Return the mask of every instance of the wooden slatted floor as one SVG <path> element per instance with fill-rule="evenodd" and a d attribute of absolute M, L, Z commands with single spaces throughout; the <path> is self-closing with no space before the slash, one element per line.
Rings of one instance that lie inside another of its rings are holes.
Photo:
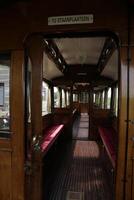
<path fill-rule="evenodd" d="M 74 148 L 72 148 L 70 152 L 73 156 L 70 155 L 64 163 L 63 162 L 62 168 L 58 173 L 57 171 L 57 176 L 53 185 L 50 195 L 49 199 L 52 200 L 71 200 L 67 198 L 68 196 L 68 192 L 76 192 L 83 193 L 83 197 L 82 200 L 112 200 L 112 193 L 108 183 L 107 176 L 102 166 L 101 156 L 99 150 L 98 144 L 94 141 L 77 141 L 73 144 Z M 74 200 L 76 200 L 75 197 Z"/>
<path fill-rule="evenodd" d="M 80 140 L 74 140 L 69 142 L 66 146 L 65 151 L 60 151 L 58 155 L 60 156 L 57 159 L 58 167 L 56 167 L 56 161 L 52 167 L 54 170 L 53 175 L 51 172 L 51 181 L 49 175 L 48 178 L 49 182 L 52 182 L 49 184 L 46 198 L 43 199 L 46 200 L 101 200 L 113 200 L 112 193 L 113 193 L 110 187 L 108 178 L 105 170 L 103 167 L 103 162 L 99 146 L 95 141 Z M 87 118 L 82 118 L 79 119 L 81 120 L 77 120 L 78 125 L 77 132 L 81 128 L 81 122 L 88 122 Z M 86 124 L 82 124 L 82 126 L 85 125 L 86 127 Z M 50 168 L 49 171 L 50 174 Z"/>

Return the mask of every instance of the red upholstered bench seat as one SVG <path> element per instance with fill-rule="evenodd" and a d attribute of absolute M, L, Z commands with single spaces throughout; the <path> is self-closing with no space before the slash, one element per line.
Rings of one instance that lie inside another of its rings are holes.
<path fill-rule="evenodd" d="M 106 149 L 111 161 L 114 168 L 115 168 L 116 159 L 117 147 L 117 140 L 116 136 L 117 136 L 114 129 L 110 127 L 99 127 L 98 130 L 104 145 Z"/>
<path fill-rule="evenodd" d="M 47 152 L 53 144 L 59 135 L 62 131 L 64 127 L 64 125 L 62 124 L 58 125 L 55 125 L 50 128 L 49 129 L 45 131 L 43 141 L 42 139 L 41 150 L 43 153 L 47 153 Z"/>

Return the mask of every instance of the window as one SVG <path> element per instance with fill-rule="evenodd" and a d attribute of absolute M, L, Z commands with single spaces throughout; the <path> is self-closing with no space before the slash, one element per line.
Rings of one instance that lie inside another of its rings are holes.
<path fill-rule="evenodd" d="M 73 97 L 73 102 L 77 102 L 78 100 L 78 94 L 75 94 L 74 92 Z"/>
<path fill-rule="evenodd" d="M 98 101 L 98 93 L 96 93 L 95 96 L 95 105 L 97 105 Z"/>
<path fill-rule="evenodd" d="M 96 105 L 99 106 L 100 106 L 101 102 L 101 93 L 99 92 L 95 95 L 97 95 L 96 100 Z"/>
<path fill-rule="evenodd" d="M 62 88 L 62 108 L 65 107 L 66 107 L 65 98 L 65 92 Z"/>
<path fill-rule="evenodd" d="M 75 99 L 77 103 L 78 101 L 78 94 L 76 94 Z"/>
<path fill-rule="evenodd" d="M 96 93 L 96 95 L 95 104 L 98 105 L 98 93 Z"/>
<path fill-rule="evenodd" d="M 54 107 L 56 108 L 60 107 L 60 95 L 59 88 L 58 87 L 54 87 Z"/>
<path fill-rule="evenodd" d="M 114 90 L 114 113 L 116 117 L 118 114 L 118 88 L 117 86 Z"/>
<path fill-rule="evenodd" d="M 106 108 L 109 109 L 110 109 L 111 101 L 111 95 L 112 91 L 111 93 L 111 88 L 108 88 L 107 95 L 107 103 Z"/>
<path fill-rule="evenodd" d="M 70 94 L 68 90 L 66 93 L 67 105 L 68 107 L 70 104 Z"/>
<path fill-rule="evenodd" d="M 43 81 L 42 84 L 42 116 L 51 112 L 51 92 L 48 84 Z"/>
<path fill-rule="evenodd" d="M 104 109 L 105 97 L 105 91 L 103 91 L 102 94 L 102 103 L 101 101 L 102 105 L 102 109 Z"/>
<path fill-rule="evenodd" d="M 77 94 L 73 94 L 73 102 L 75 102 L 75 95 Z"/>
<path fill-rule="evenodd" d="M 30 76 L 32 76 L 31 71 L 32 66 L 30 58 L 28 58 L 27 69 L 28 69 L 27 72 L 27 92 L 26 90 L 27 94 L 27 109 L 26 110 L 27 114 L 26 112 L 27 118 L 27 122 L 30 123 L 31 121 L 31 81 L 32 77 Z"/>
<path fill-rule="evenodd" d="M 88 103 L 89 101 L 89 96 L 88 92 L 81 92 L 80 95 L 80 102 L 83 103 Z"/>
<path fill-rule="evenodd" d="M 7 131 L 9 131 L 10 127 L 10 55 L 6 54 L 0 54 L 0 133 L 2 130 L 4 134 L 4 131 L 6 135 L 2 134 L 0 134 L 1 137 L 5 137 L 7 135 L 6 132 Z"/>
<path fill-rule="evenodd" d="M 94 92 L 93 97 L 93 103 L 96 103 L 96 94 Z"/>

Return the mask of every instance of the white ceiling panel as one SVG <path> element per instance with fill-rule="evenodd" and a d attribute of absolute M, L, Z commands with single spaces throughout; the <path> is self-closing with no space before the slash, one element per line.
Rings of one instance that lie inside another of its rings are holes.
<path fill-rule="evenodd" d="M 54 62 L 48 58 L 48 57 L 44 52 L 43 59 L 43 77 L 48 80 L 50 80 L 57 77 L 62 76 L 63 76 L 63 73 L 59 70 Z"/>
<path fill-rule="evenodd" d="M 118 80 L 118 50 L 115 50 L 113 54 L 109 60 L 106 66 L 102 72 L 101 75 L 104 76 L 111 78 L 114 80 Z"/>
<path fill-rule="evenodd" d="M 54 39 L 54 41 L 59 49 L 67 64 L 97 64 L 103 47 L 106 39 L 105 37 L 92 37 L 88 38 L 70 38 Z"/>

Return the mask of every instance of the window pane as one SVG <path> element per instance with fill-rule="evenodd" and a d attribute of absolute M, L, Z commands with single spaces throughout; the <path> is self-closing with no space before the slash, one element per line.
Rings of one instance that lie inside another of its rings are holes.
<path fill-rule="evenodd" d="M 97 102 L 96 101 L 96 94 L 94 92 L 93 97 L 93 103 Z"/>
<path fill-rule="evenodd" d="M 76 102 L 78 102 L 78 94 L 76 94 Z"/>
<path fill-rule="evenodd" d="M 86 92 L 81 92 L 80 97 L 80 102 L 83 103 L 88 103 L 89 101 L 89 94 Z"/>
<path fill-rule="evenodd" d="M 26 90 L 27 94 L 27 112 L 26 110 L 27 114 L 27 122 L 30 123 L 31 121 L 31 74 L 32 76 L 31 71 L 32 66 L 30 58 L 28 58 L 27 69 L 28 69 L 27 72 L 27 92 Z"/>
<path fill-rule="evenodd" d="M 117 117 L 118 113 L 118 87 L 115 88 L 115 93 L 114 106 L 114 112 Z"/>
<path fill-rule="evenodd" d="M 66 94 L 67 96 L 66 95 L 67 101 L 67 106 L 71 105 L 70 104 L 70 94 L 67 90 Z"/>
<path fill-rule="evenodd" d="M 95 96 L 95 105 L 97 105 L 98 101 L 98 93 L 96 93 Z"/>
<path fill-rule="evenodd" d="M 102 93 L 98 92 L 97 97 L 97 106 L 100 106 L 101 100 L 101 94 Z"/>
<path fill-rule="evenodd" d="M 73 102 L 75 102 L 75 94 L 73 94 Z"/>
<path fill-rule="evenodd" d="M 60 107 L 60 93 L 58 87 L 54 87 L 54 107 L 56 108 Z"/>
<path fill-rule="evenodd" d="M 77 102 L 78 100 L 78 94 L 73 94 L 73 102 Z"/>
<path fill-rule="evenodd" d="M 105 95 L 105 91 L 103 91 L 102 96 L 102 108 L 104 108 Z"/>
<path fill-rule="evenodd" d="M 63 107 L 67 106 L 65 104 L 65 92 L 62 88 L 62 107 Z"/>
<path fill-rule="evenodd" d="M 42 116 L 51 112 L 51 92 L 48 84 L 43 81 L 42 86 Z"/>
<path fill-rule="evenodd" d="M 6 132 L 7 131 L 9 131 L 10 127 L 10 55 L 4 54 L 0 54 L 0 131 L 3 131 L 3 133 L 5 132 L 5 135 L 3 134 L 1 132 L 0 136 L 2 137 L 5 137 L 9 135 Z"/>
<path fill-rule="evenodd" d="M 111 88 L 108 89 L 107 98 L 107 109 L 110 109 L 111 101 Z"/>

